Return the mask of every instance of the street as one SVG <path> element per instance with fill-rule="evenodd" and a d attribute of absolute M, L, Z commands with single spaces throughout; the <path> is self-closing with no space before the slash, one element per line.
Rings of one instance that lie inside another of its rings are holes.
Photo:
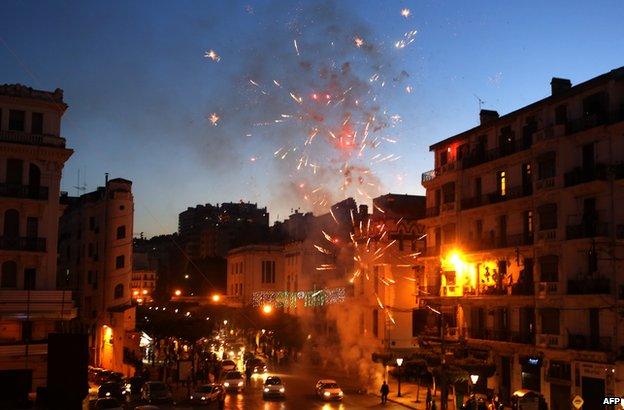
<path fill-rule="evenodd" d="M 262 389 L 263 377 L 254 376 L 251 382 L 242 393 L 227 393 L 224 409 L 236 410 L 249 409 L 281 410 L 288 409 L 321 409 L 325 410 L 336 409 L 400 409 L 405 408 L 395 403 L 389 402 L 382 406 L 379 397 L 368 394 L 358 393 L 355 385 L 349 383 L 349 378 L 345 376 L 337 377 L 328 372 L 324 373 L 317 369 L 304 368 L 299 366 L 295 366 L 287 370 L 268 373 L 272 375 L 279 376 L 282 380 L 286 389 L 286 399 L 263 400 L 262 395 Z M 314 389 L 316 382 L 322 378 L 334 378 L 344 391 L 345 395 L 342 402 L 325 402 L 316 396 Z M 158 405 L 158 408 L 165 409 L 173 408 L 178 409 L 205 409 L 207 406 L 189 406 L 182 403 L 171 407 Z M 397 392 L 390 392 L 392 397 Z"/>

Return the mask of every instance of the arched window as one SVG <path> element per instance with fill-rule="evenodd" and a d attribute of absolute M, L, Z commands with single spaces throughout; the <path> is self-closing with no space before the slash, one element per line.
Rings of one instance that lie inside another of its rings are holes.
<path fill-rule="evenodd" d="M 5 211 L 4 216 L 4 225 L 3 236 L 6 238 L 15 238 L 19 237 L 19 212 L 14 209 L 10 209 Z"/>
<path fill-rule="evenodd" d="M 15 261 L 7 261 L 2 264 L 1 273 L 0 284 L 0 288 L 17 288 L 17 265 Z"/>
<path fill-rule="evenodd" d="M 123 284 L 117 284 L 114 289 L 114 298 L 117 299 L 122 298 L 124 294 L 124 288 Z"/>

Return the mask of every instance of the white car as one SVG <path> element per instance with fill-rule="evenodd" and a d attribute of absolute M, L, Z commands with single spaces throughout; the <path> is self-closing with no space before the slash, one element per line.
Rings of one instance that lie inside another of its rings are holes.
<path fill-rule="evenodd" d="M 244 377 L 242 373 L 238 371 L 229 371 L 225 376 L 223 381 L 223 385 L 226 390 L 231 391 L 242 391 L 245 385 Z"/>
<path fill-rule="evenodd" d="M 321 399 L 326 400 L 342 400 L 344 394 L 342 390 L 339 386 L 335 380 L 327 379 L 322 379 L 317 382 L 316 386 L 316 390 L 317 394 Z"/>
<path fill-rule="evenodd" d="M 273 397 L 281 398 L 285 397 L 285 388 L 280 378 L 275 376 L 269 376 L 266 380 L 263 385 L 263 399 L 267 399 Z"/>

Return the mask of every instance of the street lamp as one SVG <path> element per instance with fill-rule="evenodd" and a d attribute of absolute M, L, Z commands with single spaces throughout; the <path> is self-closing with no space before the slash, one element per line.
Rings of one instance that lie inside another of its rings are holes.
<path fill-rule="evenodd" d="M 469 387 L 469 395 L 470 399 L 473 399 L 472 394 L 474 390 L 473 386 L 475 386 L 479 379 L 479 375 L 477 374 L 471 374 L 470 377 L 470 379 L 472 383 Z M 477 407 L 477 403 L 475 398 L 473 401 L 473 405 L 476 410 Z"/>
<path fill-rule="evenodd" d="M 178 290 L 175 290 L 174 294 L 176 295 L 174 296 L 180 296 L 182 292 L 180 289 L 176 289 Z"/>
<path fill-rule="evenodd" d="M 265 304 L 262 308 L 262 312 L 267 315 L 272 313 L 273 309 L 273 307 L 269 304 Z"/>
<path fill-rule="evenodd" d="M 398 377 L 398 392 L 397 396 L 400 397 L 401 397 L 401 367 L 404 359 L 402 358 L 397 358 L 396 361 L 398 367 L 397 371 Z"/>
<path fill-rule="evenodd" d="M 480 376 L 476 374 L 472 374 L 471 376 L 470 374 L 470 378 L 471 380 L 473 385 L 476 385 L 478 381 L 479 377 Z"/>
<path fill-rule="evenodd" d="M 212 297 L 212 301 L 215 302 L 219 302 L 221 297 L 219 294 L 214 294 Z"/>

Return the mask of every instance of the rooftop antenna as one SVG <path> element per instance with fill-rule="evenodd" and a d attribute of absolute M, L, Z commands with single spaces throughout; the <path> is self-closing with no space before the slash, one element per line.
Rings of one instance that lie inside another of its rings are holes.
<path fill-rule="evenodd" d="M 73 187 L 76 189 L 76 195 L 79 196 L 85 192 L 86 192 L 86 169 L 85 172 L 85 177 L 83 177 L 82 186 L 81 184 L 80 171 L 80 167 L 77 172 L 77 185 Z"/>
<path fill-rule="evenodd" d="M 486 102 L 480 98 L 480 97 L 473 93 L 474 97 L 477 99 L 479 108 L 479 112 L 481 111 L 482 107 Z"/>

